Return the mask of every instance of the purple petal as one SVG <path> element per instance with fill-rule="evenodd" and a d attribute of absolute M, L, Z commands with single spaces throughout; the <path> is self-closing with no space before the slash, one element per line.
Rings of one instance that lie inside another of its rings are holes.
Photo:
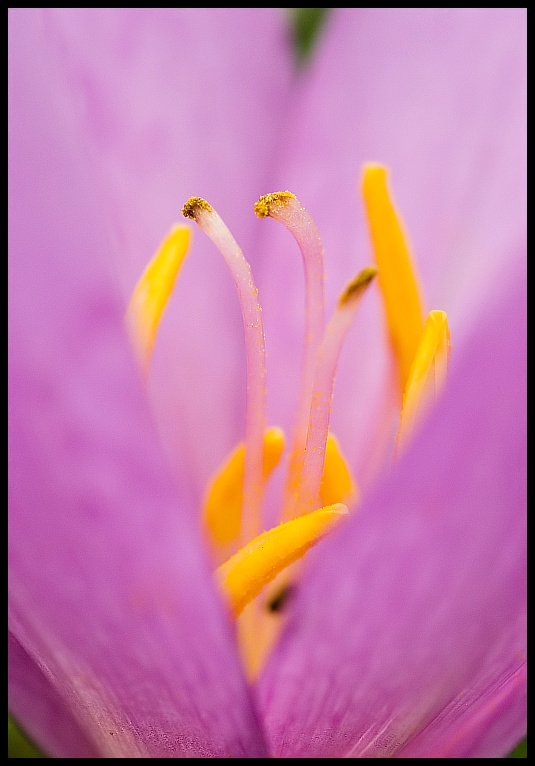
<path fill-rule="evenodd" d="M 462 691 L 399 755 L 404 758 L 425 757 L 431 752 L 435 758 L 457 757 L 488 758 L 506 754 L 526 735 L 526 663 L 515 658 L 497 678 L 495 674 L 482 674 L 475 685 Z M 525 635 L 525 623 L 519 628 Z M 508 659 L 503 656 L 504 666 Z"/>
<path fill-rule="evenodd" d="M 144 268 L 173 222 L 185 223 L 180 211 L 187 198 L 197 194 L 209 200 L 224 218 L 249 258 L 262 225 L 253 214 L 253 203 L 272 183 L 274 149 L 279 141 L 290 93 L 292 65 L 282 15 L 278 9 L 75 9 L 47 11 L 40 32 L 45 62 L 54 59 L 54 87 L 63 94 L 77 131 L 87 138 L 107 222 L 114 236 L 114 264 L 125 305 Z M 171 463 L 186 466 L 199 502 L 211 474 L 243 435 L 245 387 L 242 320 L 232 281 L 219 253 L 195 226 L 193 244 L 158 333 L 149 382 L 151 401 Z"/>
<path fill-rule="evenodd" d="M 78 724 L 69 707 L 54 687 L 13 635 L 9 633 L 8 641 L 9 661 L 8 677 L 9 685 L 9 709 L 18 721 L 31 722 L 30 727 L 35 740 L 39 742 L 45 753 L 61 753 L 63 757 L 76 758 L 76 757 L 93 758 L 100 756 L 98 751 Z"/>
<path fill-rule="evenodd" d="M 390 166 L 392 191 L 406 227 L 421 277 L 427 308 L 448 311 L 454 345 L 468 334 L 497 278 L 508 266 L 508 257 L 525 243 L 526 137 L 526 9 L 338 9 L 331 15 L 301 98 L 293 101 L 278 185 L 294 191 L 315 218 L 324 242 L 327 299 L 331 306 L 346 282 L 372 259 L 359 185 L 362 163 L 373 160 Z M 349 337 L 340 364 L 333 404 L 332 425 L 361 483 L 367 484 L 373 472 L 370 453 L 385 398 L 384 380 L 388 375 L 388 358 L 378 297 L 370 290 Z M 302 284 L 298 255 L 292 256 L 289 242 L 274 224 L 265 224 L 271 239 L 261 252 L 256 272 L 262 296 L 270 365 L 268 372 L 270 392 L 282 411 L 282 426 L 292 421 L 296 349 L 302 337 Z"/>
<path fill-rule="evenodd" d="M 504 294 L 454 364 L 447 390 L 410 448 L 353 518 L 318 549 L 289 617 L 288 627 L 260 682 L 259 696 L 271 745 L 276 755 L 343 756 L 433 755 L 437 752 L 446 756 L 504 756 L 525 732 L 525 632 L 526 542 L 525 538 L 526 422 L 526 290 L 524 269 L 502 287 Z"/>
<path fill-rule="evenodd" d="M 182 480 L 179 492 L 172 481 L 122 325 L 124 305 L 114 281 L 111 261 L 112 241 L 104 222 L 105 201 L 100 197 L 90 151 L 77 130 L 69 98 L 61 82 L 53 54 L 43 45 L 38 14 L 10 12 L 10 114 L 9 303 L 10 316 L 9 425 L 9 584 L 10 628 L 22 650 L 11 652 L 13 677 L 29 672 L 24 700 L 18 683 L 14 688 L 14 706 L 22 724 L 39 744 L 52 746 L 54 756 L 72 755 L 72 732 L 77 726 L 82 733 L 76 754 L 131 755 L 262 755 L 266 752 L 235 648 L 235 640 L 203 555 L 188 481 Z M 42 686 L 50 686 L 49 703 L 57 710 L 70 711 L 74 721 L 66 734 L 53 737 L 38 707 Z"/>

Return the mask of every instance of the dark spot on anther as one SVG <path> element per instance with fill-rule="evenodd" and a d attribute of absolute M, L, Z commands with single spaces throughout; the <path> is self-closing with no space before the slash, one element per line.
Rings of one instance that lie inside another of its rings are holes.
<path fill-rule="evenodd" d="M 280 613 L 287 605 L 291 597 L 295 591 L 295 586 L 287 582 L 266 604 L 267 610 L 273 613 Z"/>

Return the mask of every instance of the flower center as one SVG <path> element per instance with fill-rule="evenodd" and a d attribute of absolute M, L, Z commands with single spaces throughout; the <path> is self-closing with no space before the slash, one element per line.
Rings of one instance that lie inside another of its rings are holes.
<path fill-rule="evenodd" d="M 203 524 L 217 564 L 216 578 L 235 617 L 239 616 L 238 631 L 244 661 L 250 677 L 255 677 L 280 625 L 281 613 L 298 573 L 295 563 L 354 507 L 359 493 L 335 436 L 329 430 L 334 382 L 341 348 L 362 297 L 378 272 L 389 337 L 396 363 L 402 408 L 395 448 L 396 453 L 407 443 L 416 423 L 444 383 L 449 353 L 449 333 L 445 312 L 432 311 L 424 325 L 417 279 L 402 227 L 388 191 L 385 167 L 367 164 L 363 176 L 363 190 L 376 265 L 362 270 L 344 289 L 326 327 L 324 321 L 323 246 L 314 220 L 291 192 L 280 192 L 263 196 L 255 204 L 255 214 L 281 222 L 294 237 L 301 251 L 305 280 L 305 338 L 299 398 L 288 457 L 279 526 L 263 532 L 262 505 L 267 481 L 284 453 L 284 433 L 277 427 L 266 428 L 266 372 L 264 334 L 258 295 L 247 260 L 220 216 L 205 200 L 195 197 L 189 199 L 181 212 L 194 220 L 213 242 L 230 269 L 240 302 L 245 336 L 247 391 L 244 441 L 235 448 L 209 483 L 203 510 Z M 128 324 L 139 361 L 146 376 L 159 321 L 187 252 L 190 238 L 189 228 L 174 226 L 137 284 L 127 311 Z"/>

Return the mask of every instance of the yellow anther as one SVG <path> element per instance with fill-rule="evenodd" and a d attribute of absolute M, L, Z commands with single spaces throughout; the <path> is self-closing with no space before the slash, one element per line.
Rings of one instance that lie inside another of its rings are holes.
<path fill-rule="evenodd" d="M 338 304 L 339 307 L 343 307 L 360 298 L 377 274 L 378 270 L 374 267 L 366 267 L 348 284 L 339 299 Z"/>
<path fill-rule="evenodd" d="M 238 616 L 245 606 L 256 597 L 265 586 L 275 578 L 277 574 L 301 557 L 347 514 L 347 508 L 340 503 L 327 508 L 323 508 L 280 525 L 256 537 L 216 570 L 216 576 L 228 600 L 234 616 Z"/>
<path fill-rule="evenodd" d="M 291 199 L 296 199 L 294 194 L 288 191 L 277 192 L 264 195 L 254 204 L 254 212 L 259 218 L 268 217 L 273 206 L 286 206 Z"/>
<path fill-rule="evenodd" d="M 204 210 L 210 213 L 214 212 L 212 207 L 205 199 L 198 197 L 190 197 L 183 207 L 181 212 L 184 216 L 196 221 L 200 211 Z"/>
<path fill-rule="evenodd" d="M 362 189 L 366 207 L 374 254 L 378 269 L 378 278 L 384 304 L 389 335 L 397 361 L 399 372 L 400 394 L 404 391 L 423 330 L 423 311 L 417 277 L 399 215 L 396 210 L 388 189 L 386 168 L 379 165 L 369 164 L 364 167 Z"/>
<path fill-rule="evenodd" d="M 241 442 L 233 451 L 222 466 L 214 476 L 209 485 L 203 513 L 205 525 L 214 543 L 218 546 L 226 546 L 237 540 L 240 534 L 243 504 L 243 489 L 245 462 L 245 446 Z M 265 430 L 263 446 L 263 477 L 265 481 L 279 462 L 284 449 L 284 432 L 279 428 L 273 427 Z"/>
<path fill-rule="evenodd" d="M 140 363 L 145 373 L 147 372 L 159 322 L 174 286 L 178 274 L 188 250 L 191 237 L 191 228 L 177 225 L 173 227 L 144 271 L 135 288 L 126 313 L 126 319 Z"/>
<path fill-rule="evenodd" d="M 402 447 L 427 408 L 440 393 L 445 383 L 450 351 L 450 335 L 446 313 L 442 311 L 431 311 L 427 318 L 423 334 L 412 367 L 408 382 L 404 393 L 400 424 L 397 436 L 397 447 Z"/>
<path fill-rule="evenodd" d="M 320 499 L 323 506 L 328 506 L 338 502 L 348 505 L 352 505 L 358 500 L 358 491 L 346 461 L 342 453 L 337 440 L 330 431 L 327 438 L 323 472 L 320 488 Z"/>

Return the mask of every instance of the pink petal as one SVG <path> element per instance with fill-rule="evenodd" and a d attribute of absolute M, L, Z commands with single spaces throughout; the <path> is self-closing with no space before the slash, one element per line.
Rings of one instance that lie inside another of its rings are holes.
<path fill-rule="evenodd" d="M 526 467 L 526 298 L 525 275 L 523 268 L 503 286 L 503 295 L 455 362 L 447 390 L 413 444 L 353 518 L 318 549 L 289 616 L 288 627 L 260 682 L 259 699 L 273 752 L 281 756 L 385 756 L 402 754 L 432 757 L 437 753 L 449 757 L 504 756 L 525 732 L 525 679 L 526 497 L 525 493 Z"/>
<path fill-rule="evenodd" d="M 122 325 L 124 305 L 113 277 L 111 240 L 104 222 L 105 202 L 100 196 L 90 152 L 78 132 L 70 98 L 61 84 L 54 53 L 43 42 L 40 16 L 32 11 L 11 11 L 10 16 L 10 174 L 9 245 L 10 372 L 9 579 L 10 628 L 22 650 L 12 652 L 15 708 L 22 725 L 56 756 L 93 753 L 110 756 L 264 755 L 265 748 L 236 652 L 234 636 L 213 585 L 210 569 L 203 555 L 188 481 L 183 479 L 180 490 L 173 484 Z M 74 721 L 66 734 L 54 737 L 38 708 L 41 691 L 48 683 L 59 726 L 69 710 Z M 74 754 L 71 734 L 77 726 L 83 735 Z M 23 699 L 21 673 L 29 672 L 33 664 Z"/>

